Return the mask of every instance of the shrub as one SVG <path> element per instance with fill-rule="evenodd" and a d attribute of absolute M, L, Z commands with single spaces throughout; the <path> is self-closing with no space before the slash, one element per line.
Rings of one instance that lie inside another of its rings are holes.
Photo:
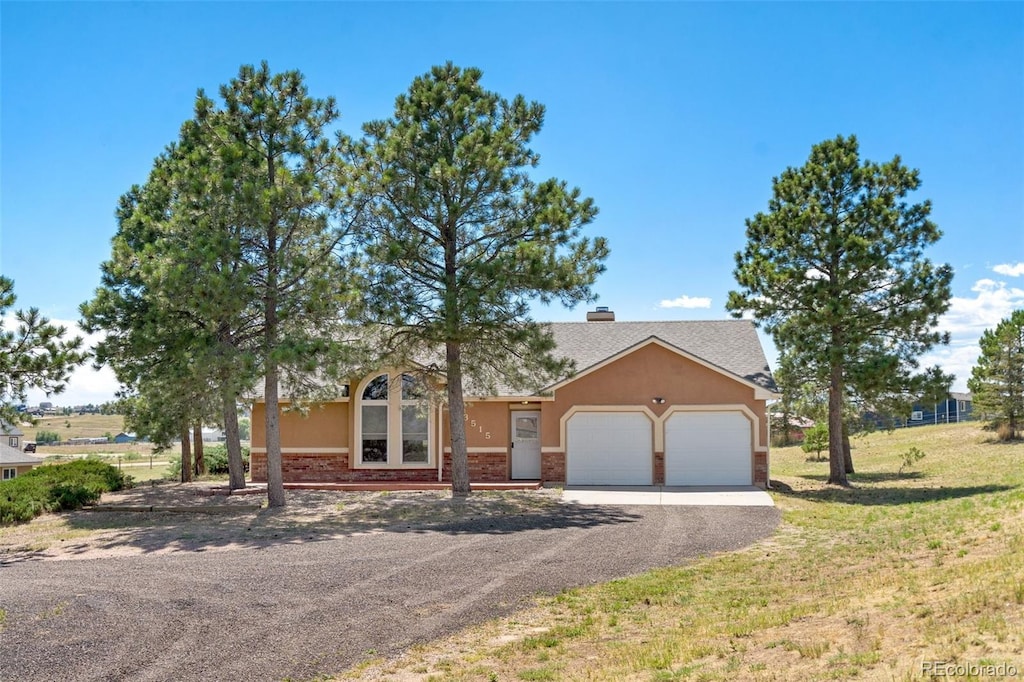
<path fill-rule="evenodd" d="M 204 448 L 204 456 L 208 474 L 225 475 L 229 473 L 227 450 L 226 445 L 221 444 Z M 249 448 L 242 446 L 242 458 L 247 470 L 250 455 Z"/>
<path fill-rule="evenodd" d="M 103 492 L 120 490 L 127 486 L 127 480 L 118 469 L 108 464 L 93 460 L 78 460 L 71 463 L 39 467 L 13 479 L 0 483 L 0 525 L 26 522 L 42 513 L 77 509 L 86 504 L 98 501 Z"/>
<path fill-rule="evenodd" d="M 1008 422 L 1002 421 L 997 424 L 996 431 L 997 438 L 999 442 L 1009 442 L 1015 439 L 1015 431 L 1010 426 Z"/>
<path fill-rule="evenodd" d="M 225 475 L 229 473 L 226 445 L 221 444 L 210 446 L 204 446 L 204 458 L 208 475 Z M 168 457 L 169 464 L 165 477 L 171 480 L 181 480 L 181 461 L 180 454 Z M 242 447 L 242 457 L 245 471 L 249 470 L 250 450 L 246 447 Z"/>
<path fill-rule="evenodd" d="M 901 476 L 905 468 L 909 468 L 925 457 L 925 453 L 916 447 L 912 447 L 902 453 L 901 454 L 901 465 L 898 472 Z"/>
<path fill-rule="evenodd" d="M 56 431 L 42 430 L 37 432 L 35 440 L 37 444 L 45 444 L 58 443 L 62 440 L 60 436 Z"/>
<path fill-rule="evenodd" d="M 815 452 L 816 459 L 821 460 L 821 452 L 828 447 L 829 435 L 827 424 L 823 422 L 819 422 L 805 431 L 805 437 L 801 447 L 804 452 L 809 453 Z"/>

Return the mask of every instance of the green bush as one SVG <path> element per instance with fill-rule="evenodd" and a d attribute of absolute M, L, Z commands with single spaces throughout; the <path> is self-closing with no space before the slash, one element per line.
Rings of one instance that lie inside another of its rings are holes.
<path fill-rule="evenodd" d="M 37 431 L 35 443 L 42 444 L 58 443 L 62 440 L 60 436 L 56 431 L 43 430 Z"/>
<path fill-rule="evenodd" d="M 801 448 L 806 453 L 815 453 L 816 460 L 821 461 L 821 452 L 829 447 L 829 433 L 827 424 L 823 422 L 819 422 L 804 431 L 805 435 Z"/>
<path fill-rule="evenodd" d="M 226 445 L 219 444 L 211 446 L 204 446 L 204 461 L 209 475 L 227 475 L 229 471 Z M 168 457 L 169 463 L 165 477 L 171 480 L 181 480 L 181 455 L 173 455 Z M 242 447 L 242 457 L 245 470 L 248 471 L 250 458 L 250 451 L 248 447 Z"/>
<path fill-rule="evenodd" d="M 42 513 L 78 509 L 84 505 L 98 501 L 103 492 L 120 490 L 127 486 L 127 480 L 117 468 L 105 463 L 93 460 L 79 460 L 65 464 L 42 466 L 17 477 L 0 483 L 0 524 L 10 524 L 26 522 Z"/>
<path fill-rule="evenodd" d="M 204 447 L 204 460 L 209 474 L 225 475 L 229 473 L 228 462 L 228 458 L 226 445 L 220 444 L 210 447 Z M 249 461 L 250 452 L 248 447 L 241 447 L 243 463 L 247 466 Z"/>

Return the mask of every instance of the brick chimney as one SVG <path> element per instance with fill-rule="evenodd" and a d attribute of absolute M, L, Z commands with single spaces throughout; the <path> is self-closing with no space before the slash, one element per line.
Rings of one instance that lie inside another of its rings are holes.
<path fill-rule="evenodd" d="M 615 321 L 615 314 L 606 306 L 599 306 L 593 311 L 588 311 L 586 318 L 588 322 Z"/>

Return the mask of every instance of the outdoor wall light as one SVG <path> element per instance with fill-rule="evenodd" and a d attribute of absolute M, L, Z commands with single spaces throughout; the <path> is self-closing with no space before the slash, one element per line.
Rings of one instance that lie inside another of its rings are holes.
<path fill-rule="evenodd" d="M 652 398 L 652 403 L 659 404 L 664 404 L 665 402 L 665 398 L 661 397 L 656 397 Z"/>

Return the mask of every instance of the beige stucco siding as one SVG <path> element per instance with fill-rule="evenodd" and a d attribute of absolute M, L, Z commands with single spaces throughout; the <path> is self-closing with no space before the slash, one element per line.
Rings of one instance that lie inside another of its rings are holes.
<path fill-rule="evenodd" d="M 467 401 L 464 420 L 466 430 L 467 448 L 483 448 L 506 449 L 509 443 L 510 425 L 509 405 L 505 402 L 499 402 L 479 401 L 475 402 Z M 443 441 L 445 449 L 450 447 L 451 443 L 447 409 L 443 414 Z"/>
<path fill-rule="evenodd" d="M 351 448 L 350 436 L 351 430 L 349 402 L 332 402 L 317 406 L 310 407 L 306 415 L 294 411 L 282 412 L 280 420 L 281 438 L 282 448 Z M 260 402 L 253 405 L 252 418 L 251 443 L 253 448 L 265 448 L 265 403 Z"/>
<path fill-rule="evenodd" d="M 758 417 L 761 434 L 759 443 L 767 444 L 767 425 L 764 418 L 766 402 L 755 399 L 754 388 L 715 371 L 658 344 L 651 343 L 596 370 L 564 385 L 555 391 L 553 402 L 542 404 L 542 446 L 550 448 L 561 447 L 560 419 L 574 406 L 585 405 L 632 406 L 647 407 L 657 418 L 674 405 L 745 405 Z M 653 403 L 653 398 L 663 398 L 665 403 Z"/>

